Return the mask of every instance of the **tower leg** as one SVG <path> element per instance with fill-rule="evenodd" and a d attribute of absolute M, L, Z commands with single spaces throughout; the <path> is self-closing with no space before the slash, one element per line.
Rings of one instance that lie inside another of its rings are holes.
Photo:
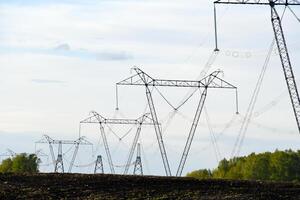
<path fill-rule="evenodd" d="M 101 134 L 103 141 L 107 157 L 109 164 L 110 169 L 112 174 L 114 174 L 115 173 L 113 164 L 109 148 L 107 140 L 105 133 L 104 128 L 100 122 L 100 128 Z"/>
<path fill-rule="evenodd" d="M 131 163 L 134 152 L 134 151 L 136 148 L 138 140 L 140 135 L 141 129 L 141 124 L 140 124 L 137 130 L 133 143 L 130 150 L 127 162 L 125 166 L 124 174 L 127 174 Z"/>
<path fill-rule="evenodd" d="M 148 86 L 146 86 L 146 94 L 150 110 L 151 115 L 154 122 L 154 126 L 156 134 L 157 139 L 159 146 L 160 151 L 163 162 L 166 175 L 167 176 L 171 176 L 171 173 L 169 164 L 166 151 L 165 148 L 162 137 L 161 128 L 160 128 L 157 116 L 152 97 L 151 92 Z"/>
<path fill-rule="evenodd" d="M 300 133 L 300 101 L 298 92 L 295 79 L 293 72 L 289 55 L 282 27 L 280 18 L 276 10 L 274 5 L 271 4 L 271 14 L 273 30 L 275 35 L 276 42 L 282 65 L 285 77 L 286 82 L 288 89 L 294 113 L 296 120 L 299 133 Z"/>
<path fill-rule="evenodd" d="M 193 121 L 192 126 L 189 133 L 188 138 L 186 142 L 184 150 L 178 168 L 176 175 L 177 176 L 181 176 L 186 160 L 189 152 L 194 135 L 199 121 L 200 117 L 204 104 L 207 94 L 207 88 L 205 88 L 201 95 L 201 96 L 195 115 Z"/>

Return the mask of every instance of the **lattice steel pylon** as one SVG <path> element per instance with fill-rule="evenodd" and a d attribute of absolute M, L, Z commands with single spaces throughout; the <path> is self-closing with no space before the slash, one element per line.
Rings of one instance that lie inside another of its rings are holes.
<path fill-rule="evenodd" d="M 150 88 L 152 86 L 178 87 L 193 88 L 204 88 L 193 122 L 181 159 L 176 175 L 177 176 L 181 176 L 182 171 L 186 161 L 188 154 L 198 123 L 207 93 L 207 89 L 212 88 L 236 89 L 236 101 L 237 99 L 237 88 L 228 82 L 218 77 L 221 71 L 216 71 L 207 76 L 200 80 L 175 80 L 159 79 L 155 79 L 150 76 L 137 67 L 133 68 L 136 74 L 116 84 L 118 85 L 122 85 L 145 86 L 148 104 L 152 118 L 155 121 L 154 126 L 159 147 L 166 175 L 167 176 L 171 176 L 171 172 L 170 167 L 168 160 L 167 155 L 162 136 L 161 128 L 159 122 L 153 100 Z"/>
<path fill-rule="evenodd" d="M 91 111 L 90 114 L 91 116 L 81 121 L 80 123 L 87 123 L 87 124 L 91 123 L 95 123 L 100 125 L 100 130 L 105 150 L 109 165 L 111 173 L 115 173 L 113 162 L 111 156 L 109 147 L 108 143 L 104 129 L 104 124 L 134 125 L 138 125 L 137 131 L 130 149 L 128 158 L 125 167 L 124 174 L 127 174 L 129 169 L 130 164 L 132 160 L 133 154 L 136 147 L 141 130 L 142 125 L 153 125 L 154 121 L 149 117 L 149 113 L 144 114 L 140 117 L 137 119 L 109 119 L 102 116 L 95 111 Z"/>
<path fill-rule="evenodd" d="M 298 91 L 290 59 L 287 46 L 285 39 L 284 34 L 281 23 L 281 20 L 274 6 L 300 6 L 300 0 L 218 0 L 213 3 L 216 4 L 233 4 L 256 5 L 261 5 L 270 6 L 271 10 L 271 20 L 274 34 L 276 41 L 277 46 L 280 57 L 283 70 L 291 101 L 299 133 L 300 133 L 300 100 Z M 216 40 L 216 47 L 217 45 L 217 38 Z M 217 33 L 216 35 L 215 37 L 217 37 Z M 215 15 L 216 17 L 216 10 Z M 215 28 L 216 31 L 216 25 Z"/>
<path fill-rule="evenodd" d="M 141 156 L 141 150 L 140 143 L 138 143 L 137 146 L 137 154 L 136 161 L 135 161 L 133 174 L 136 175 L 143 175 L 143 170 Z"/>
<path fill-rule="evenodd" d="M 64 167 L 62 155 L 62 141 L 59 141 L 58 146 L 58 154 L 55 164 L 55 168 L 54 172 L 58 173 L 59 172 L 64 173 Z"/>
<path fill-rule="evenodd" d="M 100 155 L 98 155 L 96 160 L 95 163 L 94 174 L 101 173 L 99 174 L 104 174 L 104 170 L 103 165 L 102 156 Z"/>
<path fill-rule="evenodd" d="M 47 135 L 43 135 L 43 138 L 35 143 L 48 143 L 49 145 L 50 153 L 52 158 L 52 162 L 54 166 L 54 172 L 59 172 L 64 173 L 63 154 L 62 149 L 62 145 L 65 144 L 71 145 L 75 145 L 75 149 L 73 153 L 71 161 L 69 167 L 68 172 L 70 173 L 74 164 L 75 159 L 77 155 L 79 147 L 79 145 L 92 145 L 92 143 L 91 143 L 84 138 L 86 137 L 81 137 L 76 140 L 55 140 L 50 137 Z M 55 157 L 53 148 L 53 144 L 58 144 L 58 154 L 56 159 Z"/>

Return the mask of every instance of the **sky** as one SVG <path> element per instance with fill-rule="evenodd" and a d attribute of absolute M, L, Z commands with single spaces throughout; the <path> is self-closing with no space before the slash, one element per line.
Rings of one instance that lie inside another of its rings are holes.
<path fill-rule="evenodd" d="M 119 108 L 116 112 L 115 84 L 133 74 L 131 68 L 137 66 L 154 78 L 196 80 L 201 73 L 214 49 L 213 1 L 147 0 L 43 0 L 39 1 L 27 0 L 0 0 L 0 6 L 0 120 L 0 154 L 5 155 L 8 148 L 17 153 L 30 152 L 40 149 L 47 155 L 42 157 L 41 171 L 53 171 L 48 146 L 44 144 L 34 144 L 45 134 L 57 140 L 76 140 L 79 136 L 79 122 L 89 116 L 89 111 L 94 110 L 106 118 L 129 118 L 136 119 L 148 110 L 144 87 L 126 86 L 119 87 Z M 216 167 L 221 158 L 229 158 L 252 94 L 272 40 L 274 36 L 270 20 L 270 9 L 267 7 L 218 5 L 217 10 L 218 38 L 220 51 L 207 73 L 220 69 L 224 72 L 223 79 L 238 87 L 239 95 L 239 115 L 235 115 L 235 92 L 227 90 L 209 90 L 205 105 L 208 114 L 202 113 L 183 174 L 196 169 Z M 260 152 L 289 149 L 298 150 L 300 140 L 278 54 L 275 49 L 272 54 L 254 111 L 254 117 L 249 125 L 240 155 L 246 155 L 252 152 Z M 172 109 L 154 88 L 152 93 L 159 120 L 162 124 L 163 136 L 173 175 L 176 171 L 200 96 L 198 90 L 171 119 Z M 93 162 L 98 154 L 103 156 L 105 172 L 109 172 L 108 164 L 98 126 L 83 124 L 80 133 L 95 145 L 81 147 L 75 163 L 74 172 L 93 173 Z M 117 173 L 121 173 L 137 127 L 114 125 L 105 129 Z M 140 140 L 142 147 L 142 158 L 146 174 L 164 175 L 164 172 L 153 127 L 143 126 Z M 295 76 L 298 86 L 300 74 L 299 66 L 300 28 L 299 23 L 289 10 L 286 10 L 283 20 L 283 25 Z M 158 88 L 174 106 L 184 99 L 189 89 L 169 88 Z M 63 149 L 67 166 L 73 151 L 72 146 L 65 145 Z M 216 156 L 214 146 L 211 141 L 212 131 L 216 137 L 220 155 Z M 293 8 L 294 12 L 299 16 L 300 8 Z M 283 13 L 283 8 L 278 8 L 279 13 Z M 210 126 L 206 124 L 209 116 Z"/>

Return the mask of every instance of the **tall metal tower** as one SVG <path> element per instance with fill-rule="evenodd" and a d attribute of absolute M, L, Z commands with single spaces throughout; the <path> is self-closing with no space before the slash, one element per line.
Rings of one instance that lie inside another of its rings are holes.
<path fill-rule="evenodd" d="M 105 150 L 109 165 L 111 173 L 114 174 L 115 172 L 113 163 L 110 152 L 109 147 L 104 128 L 104 124 L 109 124 L 130 125 L 138 125 L 137 131 L 132 145 L 129 154 L 127 162 L 125 166 L 125 169 L 124 174 L 127 174 L 128 172 L 129 167 L 132 160 L 133 154 L 137 144 L 139 136 L 141 131 L 142 125 L 153 125 L 154 121 L 149 117 L 150 113 L 147 113 L 137 119 L 111 119 L 105 118 L 96 112 L 91 110 L 90 114 L 91 116 L 81 121 L 80 123 L 95 123 L 100 125 L 100 130 Z"/>
<path fill-rule="evenodd" d="M 57 173 L 59 172 L 64 173 L 64 167 L 62 153 L 62 141 L 58 141 L 58 154 L 55 164 L 55 168 L 54 172 L 58 172 Z"/>
<path fill-rule="evenodd" d="M 141 150 L 140 143 L 138 143 L 137 146 L 137 154 L 136 161 L 135 161 L 133 174 L 136 175 L 143 175 L 143 170 L 141 158 Z"/>
<path fill-rule="evenodd" d="M 102 156 L 100 155 L 98 155 L 95 163 L 94 174 L 101 173 L 99 174 L 104 174 L 104 170 L 103 165 Z"/>
<path fill-rule="evenodd" d="M 150 87 L 162 86 L 167 87 L 173 87 L 196 88 L 204 88 L 197 109 L 189 134 L 183 153 L 181 159 L 177 172 L 176 176 L 181 176 L 182 171 L 193 139 L 194 134 L 196 130 L 201 113 L 207 94 L 207 89 L 212 88 L 217 89 L 221 88 L 225 89 L 232 89 L 236 90 L 236 101 L 237 99 L 237 88 L 231 84 L 220 78 L 218 76 L 222 71 L 216 71 L 207 76 L 200 80 L 175 80 L 159 79 L 155 79 L 150 76 L 144 72 L 140 69 L 136 67 L 132 69 L 136 72 L 136 74 L 116 84 L 118 85 L 144 86 L 146 90 L 146 95 L 151 115 L 154 122 L 154 126 L 159 147 L 165 170 L 166 176 L 171 176 L 171 172 L 162 136 L 161 129 L 154 104 Z"/>
<path fill-rule="evenodd" d="M 282 27 L 281 20 L 275 7 L 276 6 L 300 6 L 300 0 L 218 0 L 213 3 L 216 4 L 229 4 L 252 5 L 257 5 L 270 6 L 271 10 L 271 19 L 273 30 L 277 45 L 285 78 L 289 93 L 297 125 L 300 134 L 300 100 L 292 67 L 284 34 Z M 215 22 L 216 50 L 217 48 L 217 40 L 216 17 Z M 216 8 L 215 10 L 215 17 L 216 15 Z"/>
<path fill-rule="evenodd" d="M 64 172 L 63 156 L 62 147 L 63 144 L 71 145 L 75 145 L 75 147 L 71 161 L 69 167 L 68 172 L 70 173 L 74 164 L 78 151 L 79 147 L 79 145 L 92 145 L 92 143 L 91 143 L 84 138 L 86 137 L 81 137 L 74 141 L 75 140 L 55 140 L 50 137 L 47 135 L 43 135 L 43 138 L 35 143 L 48 143 L 49 145 L 50 153 L 52 158 L 52 162 L 54 166 L 54 172 Z M 58 154 L 56 159 L 55 157 L 53 147 L 54 143 L 58 145 Z"/>

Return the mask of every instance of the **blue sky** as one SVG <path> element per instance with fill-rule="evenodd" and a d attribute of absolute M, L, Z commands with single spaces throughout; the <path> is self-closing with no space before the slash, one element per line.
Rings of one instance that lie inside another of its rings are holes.
<path fill-rule="evenodd" d="M 0 125 L 0 152 L 5 152 L 8 147 L 17 152 L 34 152 L 34 142 L 46 134 L 58 139 L 75 139 L 78 135 L 78 122 L 87 117 L 90 110 L 95 110 L 107 118 L 112 116 L 138 118 L 144 111 L 146 100 L 143 88 L 124 87 L 120 88 L 120 112 L 115 112 L 115 83 L 129 76 L 131 67 L 138 66 L 153 77 L 173 79 L 197 79 L 214 48 L 213 9 L 212 1 L 172 1 L 168 0 L 146 1 L 123 0 L 87 1 L 17 1 L 0 1 L 0 90 L 1 94 Z M 240 126 L 240 120 L 245 113 L 273 35 L 270 19 L 270 11 L 268 7 L 218 6 L 219 47 L 221 51 L 209 71 L 223 69 L 224 79 L 239 87 L 240 116 L 235 116 L 234 101 L 234 93 L 229 91 L 209 91 L 206 105 L 212 124 L 213 130 L 218 137 L 218 145 L 221 150 L 221 157 L 229 157 Z M 298 149 L 300 138 L 298 134 L 280 63 L 279 57 L 273 53 L 255 110 L 257 114 L 249 127 L 241 154 L 291 148 Z M 166 124 L 171 109 L 155 91 L 153 95 L 164 132 L 165 142 L 173 173 L 176 169 L 199 97 L 198 93 L 179 111 L 168 128 Z M 209 167 L 213 169 L 217 164 L 205 118 L 202 116 L 184 173 L 194 169 Z M 287 10 L 283 23 L 296 78 L 299 73 L 299 23 Z M 153 129 L 146 127 L 143 131 L 142 139 L 145 157 L 148 162 L 149 174 L 164 174 Z M 118 166 L 123 164 L 134 134 L 134 128 L 122 143 L 107 129 L 109 142 L 114 153 L 113 158 Z M 82 128 L 82 134 L 95 144 L 93 154 L 104 154 L 103 146 L 97 144 L 99 140 L 99 129 L 87 126 Z M 174 103 L 179 102 L 188 91 L 181 89 L 170 89 L 162 88 L 161 91 Z M 94 158 L 88 148 L 83 147 L 76 164 L 90 163 Z M 113 130 L 121 135 L 132 128 L 113 126 Z M 235 122 L 223 133 L 221 132 L 233 117 Z M 88 168 L 74 168 L 79 172 L 91 172 Z M 44 152 L 48 152 L 47 146 L 40 146 Z M 295 12 L 300 16 L 300 9 L 295 7 Z M 52 170 L 46 167 L 42 170 Z"/>

